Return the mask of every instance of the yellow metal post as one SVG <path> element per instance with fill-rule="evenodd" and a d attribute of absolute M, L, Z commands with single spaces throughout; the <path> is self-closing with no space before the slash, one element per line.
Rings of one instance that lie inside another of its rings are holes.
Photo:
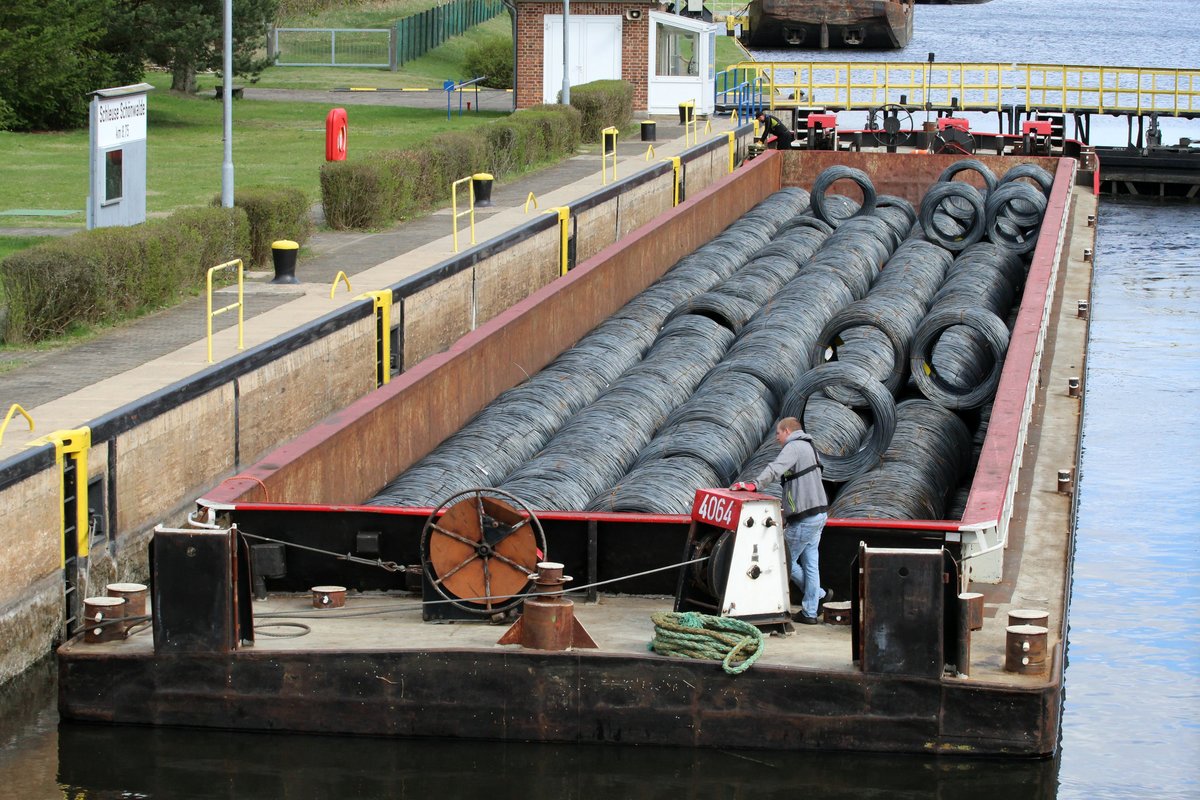
<path fill-rule="evenodd" d="M 391 340 L 390 315 L 393 297 L 391 290 L 378 290 L 364 293 L 358 297 L 373 300 L 379 334 L 379 338 L 377 350 L 379 357 L 379 373 L 377 377 L 378 385 L 385 385 L 390 382 Z"/>
<path fill-rule="evenodd" d="M 568 228 L 568 224 L 570 213 L 569 207 L 563 206 L 548 209 L 546 213 L 556 213 L 559 219 L 560 235 L 560 276 L 565 276 L 568 271 L 568 247 L 569 243 Z"/>
<path fill-rule="evenodd" d="M 339 280 L 344 283 L 348 292 L 352 291 L 351 283 L 345 272 L 340 270 L 335 277 L 331 285 L 330 298 L 332 300 L 335 294 Z"/>
<path fill-rule="evenodd" d="M 459 252 L 457 223 L 460 217 L 469 215 L 470 233 L 470 244 L 475 245 L 474 188 L 471 176 L 452 182 L 452 216 L 453 252 Z M 466 183 L 468 187 L 469 197 L 469 207 L 467 211 L 458 212 L 457 191 L 459 185 Z"/>
<path fill-rule="evenodd" d="M 534 193 L 530 191 L 526 200 L 524 208 L 524 213 L 528 214 L 530 205 L 532 203 L 534 209 L 538 209 L 538 202 Z"/>
<path fill-rule="evenodd" d="M 649 144 L 645 156 L 645 160 L 648 161 L 655 155 L 653 144 Z"/>
<path fill-rule="evenodd" d="M 78 557 L 86 557 L 89 551 L 88 504 L 87 492 L 88 486 L 88 452 L 91 446 L 90 428 L 84 427 L 78 429 L 60 430 L 30 442 L 28 446 L 40 446 L 53 443 L 60 479 L 60 567 L 66 567 L 66 551 L 65 538 L 67 522 L 65 512 L 66 492 L 64 472 L 62 468 L 63 459 L 70 456 L 75 462 L 76 479 L 75 494 L 75 515 L 76 551 Z"/>
<path fill-rule="evenodd" d="M 14 414 L 19 413 L 25 418 L 29 426 L 29 431 L 33 432 L 35 428 L 34 421 L 27 411 L 18 404 L 14 403 L 10 408 L 5 417 L 3 423 L 0 423 L 0 443 L 2 443 L 4 434 Z"/>
<path fill-rule="evenodd" d="M 611 154 L 612 164 L 612 178 L 615 182 L 617 176 L 616 172 L 617 160 L 617 143 L 619 135 L 619 129 L 611 126 L 601 130 L 602 140 L 602 184 L 606 185 L 608 181 L 607 176 L 609 155 Z"/>
<path fill-rule="evenodd" d="M 729 160 L 729 172 L 732 173 L 735 169 L 736 139 L 736 135 L 734 131 L 730 131 L 725 134 L 728 138 Z"/>
<path fill-rule="evenodd" d="M 242 350 L 244 346 L 244 314 L 243 263 L 241 259 L 236 259 L 211 268 L 207 271 L 206 282 L 207 316 L 207 348 L 208 362 L 213 363 L 212 336 L 212 321 L 215 316 L 236 308 L 238 312 L 238 350 Z M 213 308 L 213 300 L 212 277 L 217 270 L 236 268 L 237 274 L 238 301 L 215 310 Z"/>

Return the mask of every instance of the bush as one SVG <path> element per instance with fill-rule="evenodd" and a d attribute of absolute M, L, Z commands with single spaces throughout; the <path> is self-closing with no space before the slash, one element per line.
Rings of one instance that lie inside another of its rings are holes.
<path fill-rule="evenodd" d="M 486 169 L 498 179 L 528 165 L 573 153 L 580 142 L 580 112 L 567 106 L 540 106 L 514 114 L 471 133 L 451 132 L 411 149 L 373 154 L 369 162 L 331 162 L 321 167 L 321 189 L 326 221 L 334 229 L 382 227 L 399 218 L 421 210 L 449 196 L 452 182 Z"/>
<path fill-rule="evenodd" d="M 513 89 L 514 64 L 513 43 L 511 38 L 497 36 L 488 38 L 468 48 L 465 55 L 465 65 L 468 79 L 483 76 L 487 78 L 481 85 L 499 89 Z"/>
<path fill-rule="evenodd" d="M 582 136 L 584 141 L 599 141 L 601 129 L 611 126 L 620 128 L 628 124 L 632 118 L 633 86 L 629 82 L 621 80 L 600 80 L 571 88 L 571 105 L 580 110 L 582 117 Z"/>
<path fill-rule="evenodd" d="M 167 218 L 133 226 L 97 229 L 42 243 L 7 256 L 0 264 L 0 278 L 8 305 L 4 339 L 11 343 L 35 342 L 67 333 L 78 326 L 115 322 L 135 315 L 203 287 L 206 271 L 234 254 L 245 252 L 249 245 L 249 226 L 244 209 L 185 209 Z"/>
<path fill-rule="evenodd" d="M 248 266 L 268 266 L 272 264 L 271 243 L 280 239 L 290 239 L 302 245 L 312 233 L 313 227 L 309 214 L 310 204 L 306 195 L 300 189 L 290 188 L 252 187 L 235 193 L 234 206 L 245 210 L 250 225 L 250 242 Z M 219 197 L 213 204 L 219 204 Z"/>

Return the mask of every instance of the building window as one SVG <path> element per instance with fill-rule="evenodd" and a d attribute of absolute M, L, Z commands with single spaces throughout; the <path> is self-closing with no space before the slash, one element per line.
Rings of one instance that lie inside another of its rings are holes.
<path fill-rule="evenodd" d="M 119 149 L 105 152 L 105 203 L 122 199 L 123 194 L 123 172 L 122 168 L 123 150 Z"/>
<path fill-rule="evenodd" d="M 655 75 L 660 76 L 698 76 L 698 35 L 694 32 L 657 23 L 656 30 L 656 66 Z"/>

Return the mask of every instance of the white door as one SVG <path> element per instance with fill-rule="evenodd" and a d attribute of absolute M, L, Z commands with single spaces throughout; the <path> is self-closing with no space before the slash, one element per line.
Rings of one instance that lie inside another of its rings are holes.
<path fill-rule="evenodd" d="M 568 44 L 569 76 L 571 86 L 605 79 L 619 79 L 621 75 L 621 43 L 622 17 L 618 15 L 570 15 Z M 546 15 L 544 21 L 543 103 L 557 103 L 562 86 L 563 56 L 562 15 Z"/>

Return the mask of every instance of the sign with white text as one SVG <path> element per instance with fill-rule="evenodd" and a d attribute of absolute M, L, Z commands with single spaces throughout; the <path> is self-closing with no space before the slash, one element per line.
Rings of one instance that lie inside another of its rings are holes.
<path fill-rule="evenodd" d="M 96 106 L 96 146 L 102 149 L 119 146 L 132 142 L 146 140 L 147 98 L 144 93 L 131 96 L 107 98 L 98 98 Z"/>

